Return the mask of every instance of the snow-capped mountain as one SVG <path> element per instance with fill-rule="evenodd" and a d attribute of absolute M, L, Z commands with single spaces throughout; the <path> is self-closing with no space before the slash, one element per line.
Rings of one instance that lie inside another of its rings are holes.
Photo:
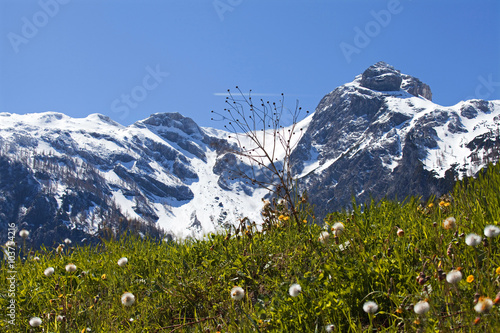
<path fill-rule="evenodd" d="M 423 196 L 440 195 L 451 190 L 455 178 L 474 174 L 487 163 L 498 161 L 500 154 L 499 128 L 500 124 L 500 101 L 469 100 L 447 108 L 433 103 L 430 87 L 416 78 L 403 74 L 384 62 L 379 62 L 369 68 L 352 82 L 339 87 L 324 97 L 319 104 L 304 136 L 293 153 L 294 167 L 305 189 L 310 189 L 310 198 L 321 210 L 326 212 L 344 207 L 355 196 L 358 202 L 363 202 L 371 197 L 375 199 L 385 197 L 403 199 L 409 195 Z"/>
<path fill-rule="evenodd" d="M 155 114 L 128 127 L 123 126 L 102 115 L 94 114 L 82 119 L 75 119 L 59 113 L 46 113 L 22 115 L 4 113 L 0 114 L 0 139 L 3 171 L 1 175 L 0 218 L 3 223 L 15 220 L 26 223 L 30 229 L 58 220 L 69 228 L 91 233 L 96 232 L 103 220 L 104 211 L 116 208 L 125 216 L 155 223 L 159 227 L 178 236 L 211 231 L 225 224 L 236 221 L 244 215 L 255 220 L 259 218 L 260 200 L 253 200 L 252 195 L 264 196 L 263 190 L 239 191 L 243 185 L 224 183 L 214 170 L 220 152 L 228 143 L 214 136 L 209 135 L 192 120 L 177 113 Z M 29 212 L 37 209 L 33 205 L 35 199 L 30 197 L 13 200 L 18 191 L 17 179 L 11 179 L 12 168 L 23 169 L 24 174 L 28 175 L 33 186 L 24 191 L 36 193 L 35 197 L 46 196 L 44 210 L 50 212 L 43 222 Z"/>
<path fill-rule="evenodd" d="M 255 221 L 260 221 L 261 200 L 267 192 L 249 185 L 228 173 L 239 160 L 229 152 L 234 145 L 227 132 L 210 128 L 201 128 L 191 119 L 176 113 L 159 113 L 129 126 L 123 126 L 102 115 L 94 114 L 82 119 L 75 119 L 60 113 L 47 112 L 23 115 L 0 113 L 0 228 L 12 222 L 38 233 L 45 243 L 69 231 L 83 235 L 92 233 L 103 227 L 103 221 L 120 220 L 126 217 L 153 224 L 174 235 L 181 236 L 209 232 L 229 224 L 236 224 L 244 215 Z M 297 124 L 303 131 L 291 158 L 294 171 L 303 190 L 307 190 L 310 199 L 317 208 L 317 217 L 350 204 L 353 195 L 361 202 L 369 198 L 439 195 L 450 190 L 455 178 L 473 174 L 488 162 L 499 160 L 500 101 L 470 100 L 447 108 L 433 103 L 430 87 L 414 77 L 402 73 L 380 61 L 350 82 L 337 88 L 322 99 L 314 113 Z"/>

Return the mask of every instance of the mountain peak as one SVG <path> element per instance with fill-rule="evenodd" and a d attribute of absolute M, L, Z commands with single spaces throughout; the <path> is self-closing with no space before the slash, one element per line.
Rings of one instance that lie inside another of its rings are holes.
<path fill-rule="evenodd" d="M 392 66 L 382 61 L 380 61 L 365 70 L 362 75 L 360 83 L 361 86 L 370 89 L 380 91 L 398 91 L 402 89 L 417 97 L 423 97 L 429 100 L 432 100 L 432 93 L 430 87 L 426 84 L 422 82 L 417 78 L 406 74 L 403 74 Z"/>
<path fill-rule="evenodd" d="M 363 87 L 374 90 L 381 91 L 396 91 L 400 90 L 402 79 L 401 73 L 393 67 L 382 61 L 371 66 L 363 72 L 360 84 Z"/>

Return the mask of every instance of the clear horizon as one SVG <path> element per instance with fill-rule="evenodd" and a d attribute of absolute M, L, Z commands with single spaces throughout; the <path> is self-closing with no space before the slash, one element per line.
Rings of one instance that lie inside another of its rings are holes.
<path fill-rule="evenodd" d="M 4 0 L 0 3 L 0 111 L 21 114 L 50 111 L 61 112 L 73 117 L 84 117 L 93 113 L 104 114 L 125 126 L 159 112 L 178 112 L 195 120 L 200 126 L 221 128 L 223 123 L 211 121 L 211 110 L 223 111 L 226 92 L 238 85 L 246 94 L 251 88 L 253 96 L 276 102 L 284 93 L 286 106 L 293 108 L 297 99 L 303 109 L 313 111 L 324 95 L 355 77 L 377 61 L 385 61 L 404 73 L 417 77 L 431 87 L 434 102 L 448 107 L 469 98 L 500 99 L 500 2 L 491 0 L 472 1 L 403 1 L 306 1 L 290 0 L 285 5 L 279 1 L 212 0 L 208 1 L 128 0 L 108 0 L 104 2 L 85 0 L 50 0 L 28 1 Z"/>

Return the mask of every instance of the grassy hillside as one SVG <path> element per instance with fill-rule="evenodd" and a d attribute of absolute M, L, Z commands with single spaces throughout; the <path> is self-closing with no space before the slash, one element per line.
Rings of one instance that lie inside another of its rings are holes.
<path fill-rule="evenodd" d="M 43 249 L 39 252 L 29 254 L 29 238 L 24 242 L 19 236 L 15 263 L 3 261 L 0 276 L 2 283 L 0 302 L 3 311 L 0 326 L 3 332 L 331 332 L 494 332 L 500 329 L 500 238 L 496 228 L 487 225 L 498 225 L 500 220 L 500 164 L 473 179 L 459 183 L 449 196 L 422 203 L 415 198 L 402 202 L 384 201 L 364 207 L 356 206 L 353 211 L 329 214 L 324 227 L 313 224 L 305 198 L 301 204 L 298 222 L 283 209 L 267 206 L 264 213 L 268 220 L 261 231 L 245 221 L 232 233 L 208 235 L 204 240 L 187 240 L 182 242 L 160 243 L 131 236 L 105 241 L 100 247 L 82 247 L 67 245 L 61 253 L 54 249 Z M 8 313 L 15 313 L 14 325 L 8 324 Z"/>

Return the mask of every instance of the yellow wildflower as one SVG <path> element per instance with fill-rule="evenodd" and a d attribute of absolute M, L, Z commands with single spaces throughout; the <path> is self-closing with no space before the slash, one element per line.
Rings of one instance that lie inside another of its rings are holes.
<path fill-rule="evenodd" d="M 495 270 L 496 274 L 500 275 L 500 267 L 499 267 Z"/>
<path fill-rule="evenodd" d="M 430 208 L 434 207 L 434 203 L 429 203 L 428 206 L 428 208 Z"/>
<path fill-rule="evenodd" d="M 441 207 L 445 206 L 446 202 L 444 201 L 440 201 L 439 204 L 440 208 Z"/>
<path fill-rule="evenodd" d="M 473 275 L 469 275 L 466 280 L 468 283 L 472 283 L 474 280 L 474 276 Z"/>
<path fill-rule="evenodd" d="M 108 275 L 104 274 L 101 276 L 101 279 L 106 280 L 107 276 Z"/>

